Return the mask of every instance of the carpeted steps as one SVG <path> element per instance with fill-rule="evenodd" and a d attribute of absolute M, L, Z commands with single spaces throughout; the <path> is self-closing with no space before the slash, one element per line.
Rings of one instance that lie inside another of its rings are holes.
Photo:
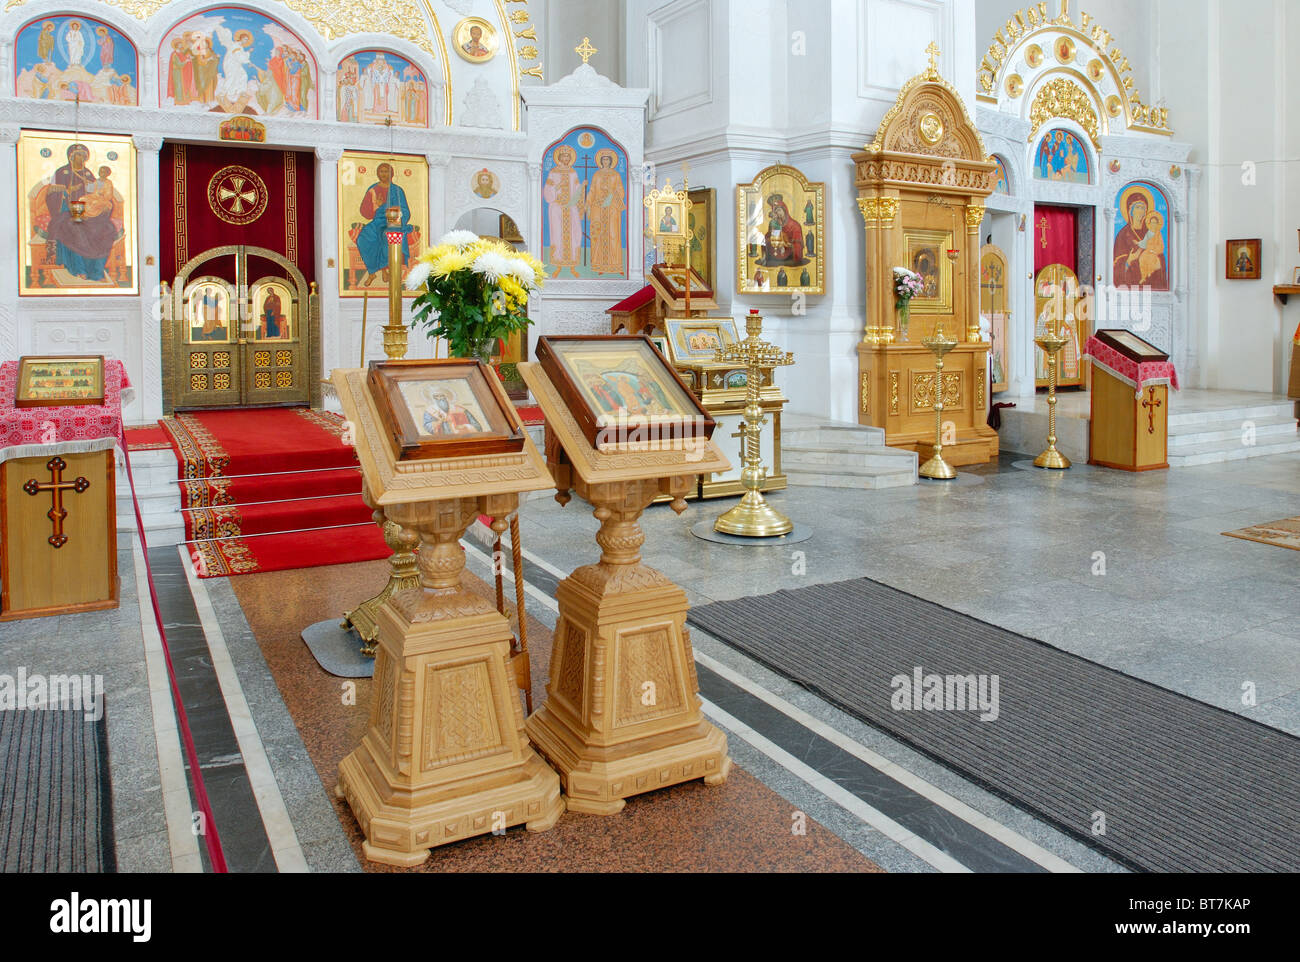
<path fill-rule="evenodd" d="M 214 577 L 379 559 L 391 554 L 361 497 L 361 478 L 354 449 L 345 443 L 342 418 L 301 407 L 183 413 L 162 421 L 178 457 L 179 488 L 189 550 L 201 577 Z"/>

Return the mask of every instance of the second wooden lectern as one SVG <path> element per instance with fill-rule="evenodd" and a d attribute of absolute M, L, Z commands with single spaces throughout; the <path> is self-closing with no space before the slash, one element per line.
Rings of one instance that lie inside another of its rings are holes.
<path fill-rule="evenodd" d="M 685 624 L 688 603 L 685 593 L 665 575 L 641 563 L 640 514 L 662 493 L 670 494 L 679 513 L 698 473 L 725 471 L 731 467 L 705 433 L 667 438 L 656 432 L 684 419 L 707 423 L 705 414 L 682 382 L 644 336 L 608 338 L 542 338 L 537 357 L 555 359 L 555 378 L 539 364 L 520 364 L 521 373 L 545 413 L 548 426 L 547 455 L 561 503 L 567 502 L 570 487 L 593 506 L 601 527 L 595 538 L 603 551 L 599 563 L 577 568 L 557 589 L 559 612 L 545 703 L 526 722 L 529 737 L 561 773 L 569 810 L 595 815 L 620 812 L 629 796 L 701 778 L 709 785 L 724 782 L 731 767 L 725 735 L 702 717 L 692 650 Z M 605 443 L 575 416 L 601 410 L 629 415 L 631 427 L 626 439 L 611 431 Z"/>
<path fill-rule="evenodd" d="M 1167 354 L 1127 330 L 1100 330 L 1087 342 L 1085 356 L 1091 360 L 1094 371 L 1091 390 L 1090 464 L 1136 472 L 1168 468 L 1167 451 L 1169 404 L 1169 386 L 1177 387 L 1177 376 Z"/>

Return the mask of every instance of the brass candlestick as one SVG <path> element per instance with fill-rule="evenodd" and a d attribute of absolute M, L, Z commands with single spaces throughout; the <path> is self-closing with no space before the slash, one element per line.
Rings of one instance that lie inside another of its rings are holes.
<path fill-rule="evenodd" d="M 936 371 L 934 387 L 934 407 L 936 423 L 936 436 L 933 456 L 918 469 L 919 476 L 934 480 L 951 480 L 957 478 L 957 471 L 942 458 L 943 442 L 943 380 L 944 358 L 957 344 L 956 339 L 946 336 L 940 321 L 931 337 L 922 341 L 923 345 L 936 357 Z"/>
<path fill-rule="evenodd" d="M 1049 423 L 1048 446 L 1033 462 L 1036 467 L 1057 470 L 1063 470 L 1071 467 L 1071 461 L 1056 448 L 1056 422 L 1058 355 L 1068 340 L 1058 331 L 1053 331 L 1050 326 L 1044 336 L 1035 339 L 1034 343 L 1047 354 L 1047 362 L 1049 373 L 1049 390 L 1047 402 L 1049 406 Z"/>
<path fill-rule="evenodd" d="M 393 205 L 386 210 L 386 237 L 389 247 L 389 319 L 384 328 L 384 347 L 386 355 L 391 359 L 400 359 L 405 357 L 408 347 L 408 332 L 402 321 L 402 283 L 403 265 L 402 246 L 407 230 L 401 223 L 401 209 Z"/>
<path fill-rule="evenodd" d="M 375 654 L 378 634 L 377 613 L 387 599 L 395 593 L 419 587 L 420 579 L 415 549 L 419 540 L 416 534 L 388 520 L 383 510 L 369 500 L 369 493 L 363 489 L 363 498 L 372 509 L 372 518 L 381 528 L 386 544 L 394 552 L 390 557 L 390 578 L 379 594 L 363 602 L 343 615 L 340 625 L 344 630 L 355 630 L 361 639 L 361 654 L 371 658 Z M 402 359 L 408 349 L 408 332 L 402 321 L 403 300 L 402 287 L 402 244 L 407 229 L 401 224 L 401 209 L 395 206 L 386 210 L 386 237 L 389 247 L 389 319 L 383 329 L 385 355 L 391 359 Z M 368 295 L 363 307 L 362 356 L 364 360 L 365 311 Z"/>
<path fill-rule="evenodd" d="M 744 363 L 747 368 L 746 403 L 741 431 L 742 461 L 741 484 L 746 489 L 741 501 L 716 520 L 714 527 L 716 532 L 747 537 L 774 537 L 790 533 L 794 526 L 792 521 L 772 508 L 765 500 L 761 491 L 767 472 L 762 460 L 760 448 L 762 427 L 766 422 L 761 405 L 761 381 L 763 369 L 794 364 L 793 355 L 761 339 L 762 318 L 755 309 L 746 318 L 747 338 L 737 345 L 717 348 L 714 359 L 716 363 Z"/>

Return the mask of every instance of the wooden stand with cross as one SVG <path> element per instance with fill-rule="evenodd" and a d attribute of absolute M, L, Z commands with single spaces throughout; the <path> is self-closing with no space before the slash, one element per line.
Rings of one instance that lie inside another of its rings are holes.
<path fill-rule="evenodd" d="M 1092 374 L 1089 464 L 1136 472 L 1168 468 L 1167 454 L 1169 401 L 1169 384 L 1134 381 L 1101 364 L 1094 356 L 1092 360 Z M 1112 348 L 1123 358 L 1136 364 L 1166 362 L 1169 356 L 1129 331 L 1097 331 L 1096 340 Z"/>
<path fill-rule="evenodd" d="M 58 445 L 49 445 L 46 454 L 10 459 L 0 464 L 0 573 L 0 621 L 114 608 L 119 604 L 119 580 L 117 570 L 114 451 L 60 452 Z"/>

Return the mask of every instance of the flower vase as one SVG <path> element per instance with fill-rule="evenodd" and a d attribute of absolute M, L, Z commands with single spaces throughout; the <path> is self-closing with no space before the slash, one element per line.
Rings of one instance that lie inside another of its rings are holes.
<path fill-rule="evenodd" d="M 906 302 L 899 308 L 898 343 L 909 343 L 908 328 L 910 317 L 910 304 Z"/>
<path fill-rule="evenodd" d="M 487 338 L 473 342 L 472 349 L 472 357 L 491 367 L 498 343 L 498 339 L 494 338 Z"/>

